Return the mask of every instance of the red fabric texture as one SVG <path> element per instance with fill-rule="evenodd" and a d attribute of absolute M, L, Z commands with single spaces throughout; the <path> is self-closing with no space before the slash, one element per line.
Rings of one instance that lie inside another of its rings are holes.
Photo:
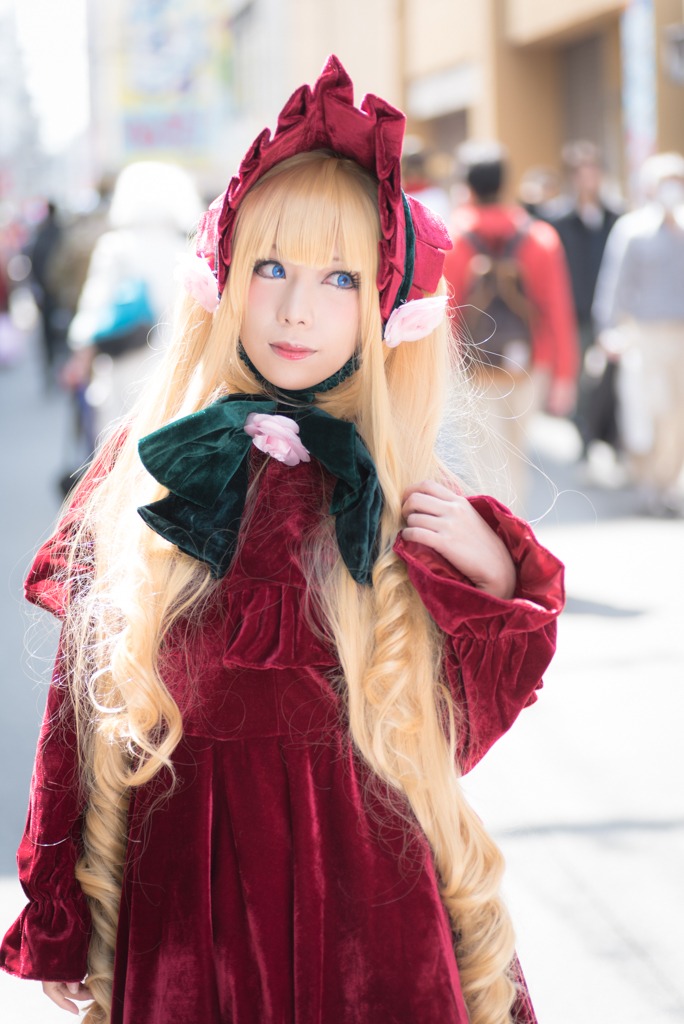
<path fill-rule="evenodd" d="M 530 218 L 524 209 L 515 206 L 466 204 L 455 210 L 452 234 L 453 249 L 446 255 L 444 273 L 449 285 L 450 303 L 453 310 L 467 301 L 472 282 L 469 266 L 476 251 L 465 235 L 473 231 L 490 243 L 510 238 L 517 230 L 526 229 L 526 236 L 516 251 L 525 291 L 538 313 L 532 325 L 532 361 L 534 367 L 549 370 L 553 379 L 574 381 L 577 375 L 579 359 L 576 322 L 570 282 L 563 246 L 555 229 L 548 223 Z"/>
<path fill-rule="evenodd" d="M 45 981 L 79 981 L 85 974 L 90 933 L 90 914 L 84 897 L 74 876 L 75 866 L 79 856 L 82 809 L 79 791 L 78 769 L 75 760 L 76 737 L 70 712 L 68 690 L 60 669 L 61 656 L 58 652 L 36 754 L 26 826 L 17 857 L 20 879 L 30 903 L 6 935 L 0 950 L 0 967 L 13 974 Z"/>
<path fill-rule="evenodd" d="M 224 289 L 232 256 L 232 240 L 237 209 L 248 190 L 271 168 L 295 154 L 325 149 L 355 161 L 378 179 L 378 201 L 382 236 L 379 246 L 378 288 L 383 319 L 389 318 L 404 277 L 406 254 L 405 215 L 401 191 L 401 157 L 405 123 L 404 114 L 379 97 L 366 95 L 357 109 L 354 105 L 353 84 L 338 58 L 330 56 L 313 87 L 302 85 L 291 96 L 280 113 L 274 135 L 266 127 L 253 142 L 224 193 L 215 200 L 200 222 L 196 240 L 196 252 L 207 259 L 216 274 L 220 293 Z M 452 245 L 443 220 L 412 197 L 407 196 L 415 233 L 415 262 L 412 286 L 407 296 L 409 300 L 434 292 L 442 276 L 444 253 Z"/>
<path fill-rule="evenodd" d="M 184 737 L 173 756 L 178 784 L 170 797 L 160 800 L 169 780 L 161 777 L 131 795 L 127 857 L 118 934 L 112 1024 L 361 1024 L 467 1023 L 451 932 L 427 842 L 417 826 L 406 829 L 401 801 L 390 807 L 379 797 L 349 740 L 335 651 L 320 637 L 306 610 L 306 589 L 299 558 L 303 538 L 324 512 L 332 480 L 316 461 L 289 468 L 254 451 L 253 468 L 267 461 L 259 483 L 258 513 L 246 524 L 237 557 L 197 629 L 176 628 L 165 648 L 161 671 L 184 716 Z M 533 539 L 530 528 L 490 498 L 475 498 L 475 507 L 507 542 L 518 568 L 518 591 L 508 602 L 480 592 L 434 552 L 398 538 L 395 547 L 428 610 L 446 634 L 445 674 L 463 718 L 459 757 L 467 771 L 534 698 L 554 649 L 556 620 L 562 605 L 562 565 Z M 79 801 L 72 734 L 55 722 L 64 693 L 58 660 L 36 762 L 28 826 L 19 851 L 21 878 L 31 903 L 3 940 L 0 967 L 29 979 L 74 980 L 85 975 L 88 910 L 72 876 L 79 849 Z M 52 579 L 51 558 L 61 545 L 53 538 L 38 555 L 27 585 L 28 598 L 57 611 L 64 606 L 63 586 Z M 535 1022 L 525 990 L 516 1009 L 520 1024 Z"/>

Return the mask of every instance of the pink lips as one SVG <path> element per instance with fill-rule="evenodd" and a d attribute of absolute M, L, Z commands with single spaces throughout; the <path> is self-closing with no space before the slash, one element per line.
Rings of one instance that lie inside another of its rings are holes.
<path fill-rule="evenodd" d="M 283 358 L 290 360 L 301 360 L 312 354 L 314 350 L 301 346 L 293 345 L 286 343 L 272 343 L 270 347 L 275 353 Z"/>

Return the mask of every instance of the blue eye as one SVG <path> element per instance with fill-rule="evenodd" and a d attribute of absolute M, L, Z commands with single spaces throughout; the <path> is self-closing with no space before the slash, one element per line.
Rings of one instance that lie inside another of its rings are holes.
<path fill-rule="evenodd" d="M 353 274 L 349 272 L 334 272 L 329 278 L 334 286 L 345 290 L 357 288 L 359 283 L 358 275 Z"/>
<path fill-rule="evenodd" d="M 255 273 L 265 278 L 278 279 L 283 279 L 286 277 L 285 270 L 282 264 L 274 260 L 264 260 L 256 263 L 254 270 Z"/>

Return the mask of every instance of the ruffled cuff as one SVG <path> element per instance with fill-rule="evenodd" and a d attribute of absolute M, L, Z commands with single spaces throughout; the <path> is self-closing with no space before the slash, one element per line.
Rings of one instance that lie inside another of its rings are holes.
<path fill-rule="evenodd" d="M 529 525 L 515 516 L 499 502 L 489 497 L 479 496 L 469 499 L 474 508 L 503 541 L 510 553 L 516 567 L 517 583 L 514 597 L 509 600 L 498 598 L 478 588 L 465 576 L 438 553 L 419 543 L 405 541 L 400 533 L 395 542 L 394 550 L 407 566 L 409 577 L 427 609 L 439 627 L 450 637 L 464 632 L 483 638 L 528 632 L 541 628 L 556 619 L 564 605 L 563 564 L 538 543 Z"/>
<path fill-rule="evenodd" d="M 83 980 L 87 972 L 87 957 L 90 938 L 91 920 L 85 897 L 81 893 L 65 900 L 59 898 L 31 901 L 7 933 L 0 947 L 0 968 L 13 975 L 27 979 L 66 982 Z"/>
<path fill-rule="evenodd" d="M 25 978 L 47 981 L 78 981 L 86 975 L 91 919 L 87 901 L 76 878 L 76 866 L 82 852 L 82 820 L 77 776 L 72 762 L 75 738 L 65 725 L 63 730 L 58 724 L 64 689 L 53 684 L 50 689 L 34 770 L 26 826 L 17 854 L 20 881 L 29 902 L 6 935 L 0 947 L 0 967 L 9 973 Z"/>

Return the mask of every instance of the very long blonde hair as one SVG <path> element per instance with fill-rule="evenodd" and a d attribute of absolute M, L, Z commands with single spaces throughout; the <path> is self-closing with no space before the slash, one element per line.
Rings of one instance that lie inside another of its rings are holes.
<path fill-rule="evenodd" d="M 88 983 L 96 999 L 86 1019 L 92 1024 L 109 1020 L 113 960 L 126 840 L 127 795 L 165 769 L 173 775 L 172 754 L 182 735 L 181 713 L 160 675 L 158 658 L 163 639 L 174 624 L 197 621 L 216 586 L 206 567 L 164 542 L 138 518 L 135 508 L 166 493 L 143 469 L 136 452 L 137 439 L 178 417 L 199 410 L 226 393 L 259 391 L 259 385 L 237 355 L 240 325 L 255 260 L 269 258 L 274 244 L 281 259 L 317 266 L 329 265 L 334 249 L 348 268 L 360 273 L 360 369 L 348 381 L 317 399 L 327 411 L 355 422 L 375 462 L 384 497 L 379 554 L 370 588 L 355 584 L 325 533 L 309 556 L 310 584 L 339 655 L 352 742 L 379 786 L 405 802 L 407 822 L 417 821 L 430 843 L 452 925 L 461 981 L 472 1024 L 509 1024 L 514 997 L 512 927 L 498 894 L 502 857 L 463 797 L 456 758 L 460 714 L 441 676 L 443 640 L 408 579 L 405 565 L 391 549 L 401 525 L 402 493 L 409 484 L 444 475 L 434 451 L 452 365 L 446 327 L 420 342 L 389 350 L 383 344 L 376 279 L 379 226 L 376 183 L 354 163 L 322 152 L 301 155 L 281 164 L 258 182 L 241 204 L 229 277 L 219 309 L 212 317 L 188 299 L 179 310 L 173 340 L 130 421 L 123 442 L 105 444 L 103 458 L 112 468 L 86 500 L 71 554 L 72 597 L 65 626 L 65 649 L 77 715 L 86 811 L 83 855 L 76 873 L 91 905 L 93 924 Z"/>

